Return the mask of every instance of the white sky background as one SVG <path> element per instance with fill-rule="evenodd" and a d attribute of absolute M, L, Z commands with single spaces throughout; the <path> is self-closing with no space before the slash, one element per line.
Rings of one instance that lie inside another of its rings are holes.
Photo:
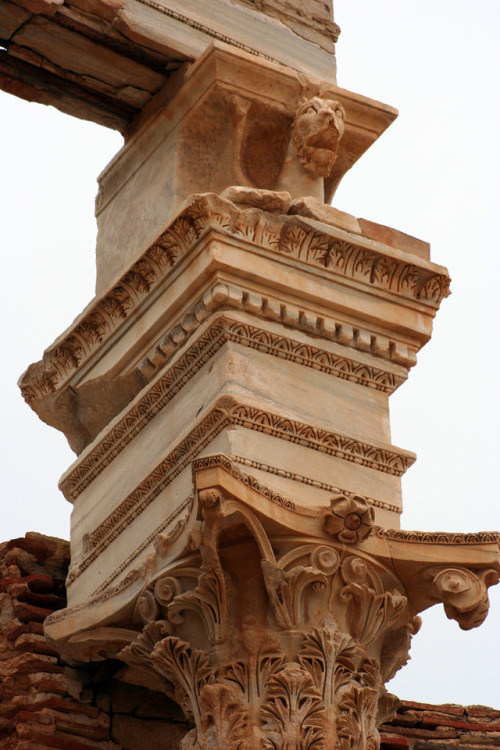
<path fill-rule="evenodd" d="M 343 30 L 337 47 L 338 85 L 398 107 L 401 116 L 342 181 L 333 205 L 355 215 L 392 226 L 431 242 L 433 260 L 450 268 L 453 295 L 442 303 L 432 340 L 419 355 L 419 364 L 391 401 L 393 443 L 418 453 L 418 461 L 405 476 L 403 528 L 462 532 L 500 528 L 498 461 L 500 412 L 497 385 L 499 366 L 498 325 L 500 318 L 498 223 L 500 169 L 498 76 L 500 72 L 500 5 L 489 0 L 437 0 L 335 0 L 335 17 Z M 93 208 L 97 176 L 123 142 L 118 133 L 65 116 L 53 109 L 0 94 L 0 204 L 2 365 L 1 372 L 1 540 L 13 539 L 29 530 L 69 538 L 69 506 L 57 489 L 57 480 L 74 458 L 63 435 L 43 424 L 21 399 L 16 384 L 19 375 L 67 327 L 93 296 L 95 232 Z M 411 662 L 388 687 L 402 698 L 427 702 L 480 703 L 500 707 L 500 587 L 492 590 L 492 612 L 482 628 L 465 633 L 437 606 L 424 615 L 424 627 L 414 639 Z"/>

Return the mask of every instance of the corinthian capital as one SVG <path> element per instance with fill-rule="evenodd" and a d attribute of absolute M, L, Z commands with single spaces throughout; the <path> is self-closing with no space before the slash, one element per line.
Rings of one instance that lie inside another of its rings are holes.
<path fill-rule="evenodd" d="M 183 742 L 182 750 L 224 749 L 275 750 L 279 748 L 323 748 L 327 746 L 344 750 L 374 750 L 379 746 L 378 726 L 392 715 L 398 700 L 386 692 L 384 685 L 407 662 L 411 638 L 421 626 L 417 611 L 441 600 L 447 613 L 466 628 L 479 625 L 487 612 L 487 587 L 499 579 L 494 568 L 475 569 L 445 563 L 436 536 L 401 543 L 396 533 L 376 528 L 372 534 L 371 515 L 360 498 L 334 497 L 330 509 L 299 507 L 268 491 L 253 478 L 238 471 L 225 456 L 211 456 L 194 462 L 200 520 L 196 522 L 194 550 L 176 560 L 144 590 L 136 605 L 136 619 L 142 619 L 145 627 L 134 643 L 122 650 L 119 657 L 131 666 L 159 676 L 166 692 L 175 698 L 194 727 Z M 442 559 L 442 565 L 427 566 L 419 564 L 420 544 Z M 369 533 L 343 536 L 353 513 Z M 455 549 L 447 537 L 447 555 Z"/>

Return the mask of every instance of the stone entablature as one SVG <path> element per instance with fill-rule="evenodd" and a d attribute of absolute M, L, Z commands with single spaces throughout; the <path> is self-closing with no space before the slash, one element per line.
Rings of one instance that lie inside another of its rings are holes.
<path fill-rule="evenodd" d="M 75 506 L 73 514 L 72 566 L 68 580 L 71 606 L 127 576 L 153 552 L 156 537 L 169 531 L 165 518 L 175 518 L 193 494 L 190 463 L 203 453 L 222 452 L 232 457 L 271 492 L 314 508 L 327 507 L 333 493 L 359 497 L 373 509 L 378 525 L 398 528 L 401 509 L 400 477 L 414 461 L 414 455 L 391 445 L 388 424 L 388 397 L 405 378 L 418 350 L 430 336 L 433 317 L 450 281 L 445 270 L 422 257 L 370 239 L 356 220 L 312 201 L 293 201 L 284 193 L 232 188 L 222 195 L 193 195 L 168 227 L 111 291 L 96 301 L 21 380 L 22 392 L 41 417 L 64 432 L 80 456 L 60 481 L 64 494 Z M 310 216 L 316 212 L 341 224 L 343 229 Z M 142 459 L 130 461 L 130 451 L 138 451 Z M 322 395 L 313 399 L 303 397 L 310 392 Z"/>
<path fill-rule="evenodd" d="M 329 372 L 345 372 L 349 380 L 356 380 L 355 370 L 368 373 L 365 379 L 375 385 L 383 379 L 391 390 L 404 380 L 406 369 L 416 362 L 415 353 L 429 337 L 432 319 L 443 296 L 448 294 L 449 278 L 444 268 L 353 233 L 308 218 L 283 214 L 287 201 L 280 196 L 279 214 L 239 205 L 214 195 L 193 196 L 172 223 L 108 294 L 96 299 L 75 323 L 45 354 L 43 361 L 31 366 L 19 383 L 24 396 L 42 418 L 65 432 L 73 447 L 79 451 L 110 420 L 109 410 L 95 426 L 85 424 L 85 387 L 93 401 L 95 387 L 108 385 L 110 370 L 116 383 L 120 377 L 122 398 L 109 401 L 108 409 L 120 410 L 161 367 L 165 365 L 215 310 L 231 308 L 314 336 L 370 355 L 358 357 L 351 366 L 353 353 L 340 357 L 345 361 Z M 297 304 L 293 283 L 281 283 L 281 292 L 244 281 L 246 266 L 254 275 L 271 278 L 281 271 L 281 277 L 306 271 L 311 279 L 309 299 Z M 198 270 L 198 299 L 180 314 L 177 288 L 183 273 L 190 273 L 194 262 L 208 247 L 213 254 L 213 264 Z M 138 340 L 131 323 L 139 317 L 148 318 L 151 328 L 159 307 L 164 318 L 165 295 L 169 294 L 170 331 L 163 334 L 154 348 Z M 112 350 L 113 342 L 134 337 L 135 363 L 129 352 L 125 370 L 117 358 L 123 350 L 123 344 Z M 228 262 L 221 252 L 225 245 L 239 267 L 228 274 Z M 367 296 L 363 305 L 370 319 L 360 324 L 360 295 Z M 385 315 L 393 308 L 392 320 L 377 321 L 377 308 Z M 350 320 L 346 308 L 349 294 L 356 307 Z M 208 286 L 204 279 L 213 278 L 214 270 L 221 282 Z M 377 360 L 397 365 L 381 368 Z M 58 425 L 50 411 L 57 411 Z"/>
<path fill-rule="evenodd" d="M 231 46 L 217 43 L 200 56 L 185 75 L 175 75 L 156 106 L 147 107 L 134 124 L 134 132 L 100 176 L 96 208 L 98 231 L 96 254 L 97 266 L 96 290 L 99 295 L 114 286 L 125 271 L 174 219 L 185 200 L 192 194 L 211 192 L 218 194 L 235 185 L 258 190 L 287 191 L 293 199 L 318 199 L 323 209 L 329 210 L 322 201 L 330 202 L 343 176 L 396 118 L 398 112 L 391 107 L 335 86 L 330 78 L 306 77 L 290 67 L 280 66 L 237 50 Z"/>
<path fill-rule="evenodd" d="M 78 456 L 60 483 L 73 506 L 67 606 L 44 621 L 47 640 L 63 657 L 80 663 L 112 660 L 121 681 L 165 694 L 179 704 L 191 729 L 181 741 L 181 750 L 325 750 L 378 750 L 380 726 L 394 715 L 398 702 L 384 686 L 406 662 L 411 638 L 419 629 L 419 613 L 439 601 L 464 630 L 480 625 L 488 613 L 488 588 L 500 578 L 499 535 L 492 533 L 465 535 L 400 531 L 401 478 L 416 456 L 391 444 L 388 397 L 404 380 L 431 333 L 434 316 L 449 291 L 448 271 L 430 261 L 428 244 L 326 206 L 344 174 L 395 118 L 396 110 L 267 60 L 261 44 L 258 56 L 218 42 L 177 73 L 134 122 L 127 143 L 101 177 L 98 201 L 97 298 L 20 381 L 23 395 L 41 418 L 64 432 Z M 273 14 L 286 8 L 288 21 L 306 8 L 326 9 L 313 0 L 294 0 L 291 5 L 262 0 Z M 172 20 L 177 12 L 174 1 L 158 10 Z M 244 0 L 231 6 L 235 14 L 248 12 Z M 205 3 L 209 16 L 226 3 Z M 306 40 L 318 20 L 303 24 Z"/>

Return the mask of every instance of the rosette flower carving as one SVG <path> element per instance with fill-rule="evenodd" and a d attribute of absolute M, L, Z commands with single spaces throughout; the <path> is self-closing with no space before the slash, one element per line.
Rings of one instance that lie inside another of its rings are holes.
<path fill-rule="evenodd" d="M 372 530 L 374 515 L 373 507 L 369 506 L 365 499 L 355 495 L 350 497 L 342 494 L 331 498 L 331 510 L 325 512 L 323 519 L 323 526 L 327 533 L 344 543 L 352 544 L 360 542 L 367 538 Z"/>

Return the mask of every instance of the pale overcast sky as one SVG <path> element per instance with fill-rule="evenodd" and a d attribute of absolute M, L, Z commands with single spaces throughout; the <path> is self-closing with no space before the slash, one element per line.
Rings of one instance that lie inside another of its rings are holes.
<path fill-rule="evenodd" d="M 454 531 L 492 530 L 500 527 L 498 454 L 500 413 L 497 382 L 500 359 L 498 342 L 500 257 L 497 235 L 500 170 L 498 74 L 500 70 L 500 6 L 490 0 L 476 0 L 474 7 L 462 0 L 335 0 L 335 18 L 343 29 L 337 49 L 338 85 L 398 107 L 401 116 L 343 180 L 333 204 L 349 213 L 394 227 L 431 242 L 433 260 L 450 268 L 453 295 L 442 303 L 432 340 L 419 355 L 419 364 L 391 400 L 393 443 L 418 453 L 418 461 L 405 476 L 403 528 Z M 2 449 L 1 497 L 3 505 L 1 539 L 11 539 L 31 530 L 69 538 L 69 506 L 57 489 L 58 478 L 74 458 L 62 435 L 42 423 L 23 402 L 15 385 L 19 376 L 72 321 L 93 296 L 95 232 L 93 208 L 97 176 L 123 142 L 119 134 L 66 116 L 51 108 L 0 95 L 0 188 L 3 367 L 1 371 Z M 424 626 L 414 640 L 412 661 L 388 687 L 402 698 L 428 702 L 481 703 L 500 707 L 500 589 L 492 588 L 492 612 L 482 628 L 465 633 L 437 606 L 424 615 Z"/>

